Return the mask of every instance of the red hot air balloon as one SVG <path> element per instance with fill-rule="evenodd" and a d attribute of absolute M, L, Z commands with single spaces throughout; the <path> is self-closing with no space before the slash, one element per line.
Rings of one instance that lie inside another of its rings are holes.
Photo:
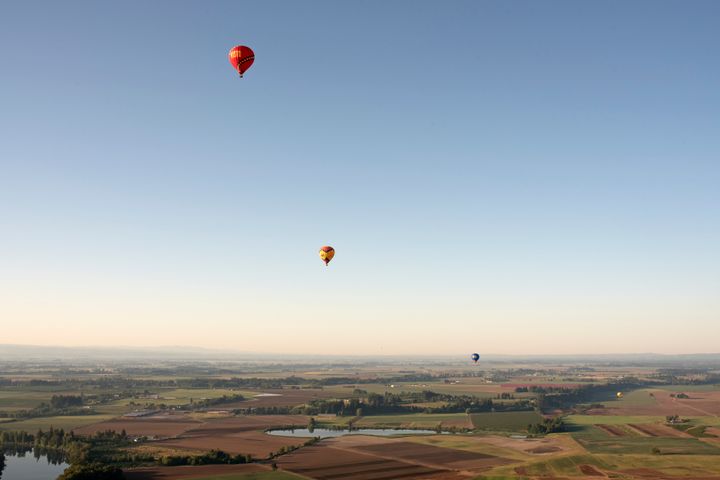
<path fill-rule="evenodd" d="M 242 78 L 244 73 L 248 70 L 253 63 L 255 58 L 253 50 L 246 46 L 237 45 L 231 49 L 228 56 L 230 63 L 239 74 Z"/>

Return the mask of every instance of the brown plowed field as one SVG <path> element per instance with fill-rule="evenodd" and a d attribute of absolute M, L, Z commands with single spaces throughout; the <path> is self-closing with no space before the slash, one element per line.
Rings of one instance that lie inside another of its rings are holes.
<path fill-rule="evenodd" d="M 280 457 L 277 462 L 283 469 L 320 480 L 383 480 L 406 479 L 438 479 L 465 478 L 449 471 L 431 468 L 400 461 L 391 460 L 369 455 L 329 447 L 316 446 L 304 448 L 294 453 Z"/>
<path fill-rule="evenodd" d="M 217 465 L 195 466 L 161 467 L 157 467 L 130 469 L 124 470 L 127 480 L 175 480 L 199 478 L 203 478 L 220 475 L 242 474 L 268 471 L 268 468 L 257 464 L 248 464 L 244 465 Z"/>
<path fill-rule="evenodd" d="M 167 417 L 151 417 L 129 418 L 122 417 L 74 429 L 74 433 L 84 435 L 92 435 L 99 431 L 113 430 L 117 432 L 124 430 L 130 435 L 139 436 L 173 437 L 181 434 L 195 427 L 202 425 L 202 422 L 190 418 L 185 416 L 169 416 Z"/>
<path fill-rule="evenodd" d="M 584 464 L 579 466 L 580 470 L 584 475 L 595 476 L 605 476 L 604 474 L 591 465 Z"/>
<path fill-rule="evenodd" d="M 152 443 L 161 447 L 197 451 L 207 451 L 211 449 L 218 449 L 233 454 L 249 454 L 256 458 L 265 458 L 272 453 L 285 446 L 301 445 L 308 439 L 277 436 L 273 436 L 257 431 L 243 431 L 235 433 L 216 435 L 210 434 L 198 436 L 183 436 L 173 439 Z"/>
<path fill-rule="evenodd" d="M 263 458 L 285 446 L 302 445 L 308 439 L 266 435 L 263 430 L 269 427 L 294 424 L 299 425 L 306 425 L 309 418 L 304 416 L 274 415 L 263 416 L 247 415 L 249 416 L 229 417 L 208 420 L 182 432 L 178 437 L 157 442 L 153 444 L 165 448 L 174 448 L 188 450 L 206 451 L 210 449 L 219 449 L 234 454 L 250 454 L 257 458 Z"/>
<path fill-rule="evenodd" d="M 482 470 L 513 462 L 500 457 L 468 451 L 437 447 L 413 442 L 396 441 L 382 444 L 356 447 L 355 449 L 368 453 L 414 463 L 428 464 L 451 469 L 459 469 Z"/>
<path fill-rule="evenodd" d="M 628 424 L 628 426 L 647 436 L 654 437 L 662 437 L 685 438 L 692 438 L 692 436 L 668 426 L 659 424 Z"/>
<path fill-rule="evenodd" d="M 612 425 L 597 424 L 596 427 L 604 431 L 612 436 L 619 437 L 627 436 L 627 432 L 618 426 Z"/>
<path fill-rule="evenodd" d="M 298 415 L 244 415 L 235 417 L 226 417 L 214 419 L 209 419 L 202 423 L 187 431 L 187 435 L 219 435 L 244 431 L 261 430 L 271 427 L 298 425 L 307 426 L 310 417 Z"/>

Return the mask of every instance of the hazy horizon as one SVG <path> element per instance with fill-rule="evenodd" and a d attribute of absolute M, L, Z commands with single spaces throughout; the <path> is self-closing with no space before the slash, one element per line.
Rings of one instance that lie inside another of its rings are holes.
<path fill-rule="evenodd" d="M 719 2 L 450 2 L 401 1 L 388 3 L 286 2 L 43 2 L 9 2 L 0 7 L 0 105 L 0 342 L 33 345 L 155 346 L 176 345 L 272 353 L 352 355 L 595 354 L 720 352 L 720 111 Z M 228 64 L 227 51 L 237 43 L 253 47 L 257 61 L 241 80 Z M 327 243 L 338 253 L 326 269 L 316 252 Z"/>

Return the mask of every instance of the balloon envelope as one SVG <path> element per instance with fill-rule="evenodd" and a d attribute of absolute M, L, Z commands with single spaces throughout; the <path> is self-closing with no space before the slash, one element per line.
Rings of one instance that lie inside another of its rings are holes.
<path fill-rule="evenodd" d="M 242 77 L 245 71 L 247 71 L 254 62 L 254 52 L 250 47 L 239 45 L 232 48 L 229 53 L 228 58 L 230 63 L 239 74 Z"/>
<path fill-rule="evenodd" d="M 478 361 L 480 357 L 478 353 L 473 353 L 471 356 L 472 360 L 475 362 L 477 362 Z"/>
<path fill-rule="evenodd" d="M 329 246 L 324 246 L 320 248 L 319 253 L 320 258 L 324 261 L 326 266 L 327 266 L 329 262 L 333 259 L 335 252 L 334 248 Z"/>

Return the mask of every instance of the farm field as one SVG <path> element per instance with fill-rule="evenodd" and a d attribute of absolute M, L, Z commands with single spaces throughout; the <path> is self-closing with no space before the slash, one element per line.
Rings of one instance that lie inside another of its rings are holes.
<path fill-rule="evenodd" d="M 278 464 L 282 469 L 318 480 L 344 479 L 349 480 L 390 480 L 404 478 L 459 480 L 466 477 L 447 470 L 357 452 L 349 450 L 318 446 L 305 448 L 279 458 Z"/>
<path fill-rule="evenodd" d="M 52 396 L 56 394 L 75 395 L 79 394 L 79 392 L 72 390 L 49 391 L 46 389 L 38 389 L 34 388 L 28 389 L 20 389 L 0 388 L 0 411 L 13 412 L 21 410 L 28 410 L 36 407 L 43 403 L 49 403 Z"/>
<path fill-rule="evenodd" d="M 0 431 L 21 430 L 31 432 L 35 432 L 40 429 L 47 430 L 51 427 L 58 429 L 62 428 L 67 431 L 79 428 L 112 419 L 113 415 L 83 415 L 79 416 L 62 416 L 40 417 L 10 422 L 0 422 Z"/>
<path fill-rule="evenodd" d="M 542 375 L 527 375 L 533 365 L 524 364 L 517 367 L 523 374 L 513 376 L 513 370 L 491 369 L 504 381 L 491 383 L 481 376 L 462 376 L 462 367 L 452 367 L 452 375 L 442 376 L 443 368 L 435 366 L 414 374 L 412 367 L 326 368 L 260 372 L 254 364 L 249 387 L 238 381 L 237 388 L 167 386 L 175 382 L 171 374 L 140 375 L 116 380 L 102 379 L 102 386 L 93 384 L 90 375 L 79 375 L 70 382 L 91 382 L 82 389 L 83 394 L 118 392 L 123 398 L 108 403 L 87 405 L 77 410 L 97 413 L 93 415 L 56 414 L 24 419 L 0 418 L 0 431 L 63 429 L 84 437 L 107 431 L 126 431 L 131 441 L 123 450 L 131 457 L 155 459 L 153 463 L 126 469 L 128 479 L 201 479 L 289 480 L 298 478 L 324 480 L 461 479 L 524 478 L 528 480 L 614 478 L 629 480 L 660 478 L 667 480 L 720 480 L 720 417 L 715 415 L 718 390 L 713 386 L 677 386 L 625 389 L 622 400 L 612 398 L 614 390 L 601 390 L 580 405 L 541 411 L 527 410 L 466 413 L 467 406 L 487 408 L 533 408 L 538 397 L 534 392 L 514 392 L 518 385 L 562 386 L 565 390 L 589 384 L 574 377 L 562 367 L 553 375 L 552 367 L 542 366 Z M 311 445 L 304 445 L 310 438 L 270 436 L 264 430 L 292 426 L 306 428 L 312 417 L 317 427 L 394 428 L 445 430 L 444 434 L 388 436 L 357 434 L 324 439 Z M 53 386 L 1 387 L 5 407 L 19 411 L 48 402 L 52 395 L 78 396 L 81 390 L 53 380 Z M 207 454 L 211 449 L 248 457 L 262 463 L 173 467 L 158 465 L 164 457 L 190 458 Z M 565 422 L 559 433 L 529 435 L 527 429 L 557 415 Z M 216 380 L 226 386 L 229 378 L 242 378 L 243 373 L 221 375 L 206 366 L 207 376 L 182 383 L 208 384 Z M 393 413 L 355 416 L 357 409 L 370 400 L 370 393 L 383 395 L 370 409 L 386 408 Z M 593 383 L 642 370 L 615 368 L 593 371 Z M 202 400 L 241 394 L 246 400 L 208 407 L 192 405 Z M 417 408 L 456 409 L 458 413 L 394 413 Z M 337 384 L 331 380 L 336 376 L 359 379 L 355 384 Z M 273 388 L 256 388 L 260 377 L 272 379 Z M 309 382 L 330 378 L 329 386 L 297 380 L 304 377 Z M 281 414 L 297 406 L 305 415 Z M 668 414 L 680 416 L 676 424 L 666 424 Z M 123 416 L 130 412 L 148 409 L 142 416 Z M 397 381 L 399 374 L 423 380 Z M 278 380 L 295 374 L 287 386 Z M 276 462 L 280 470 L 271 471 L 270 462 Z M 269 408 L 258 415 L 251 408 Z M 388 375 L 388 382 L 372 375 Z M 677 393 L 684 393 L 690 398 L 677 398 Z M 382 405 L 400 399 L 400 404 Z M 652 368 L 642 373 L 652 375 Z"/>
<path fill-rule="evenodd" d="M 467 414 L 463 413 L 455 414 L 414 414 L 392 415 L 378 415 L 366 416 L 355 422 L 355 426 L 360 427 L 380 427 L 385 426 L 389 427 L 422 428 L 432 429 L 438 427 L 448 428 L 453 426 L 465 428 L 472 428 L 472 425 Z"/>
<path fill-rule="evenodd" d="M 250 464 L 248 465 L 217 465 L 195 466 L 161 467 L 152 467 L 146 468 L 128 469 L 125 473 L 127 480 L 178 480 L 189 479 L 197 480 L 211 478 L 249 479 L 266 480 L 286 480 L 286 478 L 276 475 L 265 466 L 255 465 Z M 293 476 L 289 476 L 287 480 L 298 478 Z"/>
<path fill-rule="evenodd" d="M 471 414 L 470 417 L 475 428 L 486 430 L 512 432 L 525 432 L 529 424 L 537 423 L 542 421 L 542 416 L 534 411 L 520 411 L 518 412 L 494 412 Z"/>
<path fill-rule="evenodd" d="M 300 480 L 304 478 L 287 472 L 277 471 L 274 472 L 266 472 L 242 474 L 220 475 L 214 475 L 211 477 L 200 477 L 195 480 Z"/>

